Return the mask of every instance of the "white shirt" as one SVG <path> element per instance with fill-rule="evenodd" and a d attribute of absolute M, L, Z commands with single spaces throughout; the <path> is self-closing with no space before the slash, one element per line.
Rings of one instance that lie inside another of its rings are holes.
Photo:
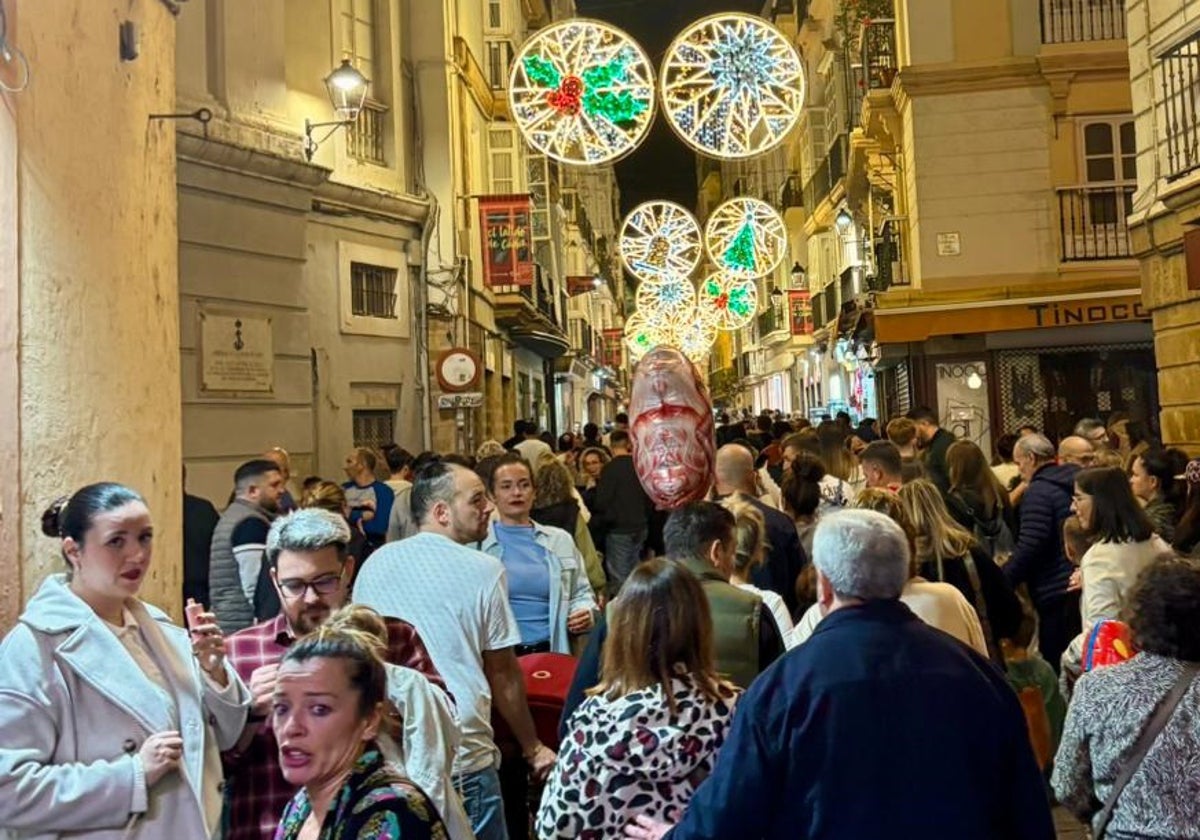
<path fill-rule="evenodd" d="M 437 534 L 421 533 L 377 549 L 364 565 L 354 585 L 354 600 L 378 611 L 381 615 L 403 619 L 415 626 L 456 703 L 462 735 L 453 770 L 458 775 L 496 766 L 499 758 L 490 721 L 492 700 L 491 689 L 483 669 L 483 653 L 519 645 L 520 634 L 508 601 L 504 566 L 496 559 Z"/>
<path fill-rule="evenodd" d="M 989 656 L 981 625 L 975 610 L 957 588 L 950 584 L 926 581 L 918 576 L 907 581 L 899 599 L 914 612 L 922 621 L 951 635 L 968 645 L 985 657 Z M 806 642 L 823 617 L 819 604 L 814 604 L 802 617 L 785 643 L 790 647 Z"/>
<path fill-rule="evenodd" d="M 792 647 L 788 643 L 792 635 L 793 621 L 781 596 L 773 591 L 761 589 L 749 582 L 736 584 L 739 588 L 760 596 L 764 604 L 769 608 L 777 626 L 781 638 L 784 642 L 786 647 Z"/>

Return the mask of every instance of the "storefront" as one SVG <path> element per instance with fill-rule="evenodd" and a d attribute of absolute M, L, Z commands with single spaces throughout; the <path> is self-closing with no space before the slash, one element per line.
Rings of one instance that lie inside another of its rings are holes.
<path fill-rule="evenodd" d="M 1068 434 L 1081 417 L 1106 418 L 1116 412 L 1157 425 L 1158 401 L 1151 324 L 1137 291 L 1111 293 L 909 308 L 901 310 L 875 309 L 875 334 L 881 349 L 879 371 L 884 412 L 891 417 L 919 403 L 936 407 L 944 427 L 975 441 L 988 453 L 995 438 L 1030 424 L 1056 440 Z"/>

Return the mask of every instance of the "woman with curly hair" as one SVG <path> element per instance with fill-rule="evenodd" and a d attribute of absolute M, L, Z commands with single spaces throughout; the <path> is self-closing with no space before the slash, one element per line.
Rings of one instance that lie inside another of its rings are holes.
<path fill-rule="evenodd" d="M 606 581 L 603 566 L 588 527 L 582 502 L 575 491 L 571 475 L 565 464 L 555 459 L 540 463 L 534 474 L 535 496 L 531 516 L 532 520 L 541 524 L 559 528 L 571 535 L 584 561 L 589 583 L 598 598 L 603 594 Z"/>

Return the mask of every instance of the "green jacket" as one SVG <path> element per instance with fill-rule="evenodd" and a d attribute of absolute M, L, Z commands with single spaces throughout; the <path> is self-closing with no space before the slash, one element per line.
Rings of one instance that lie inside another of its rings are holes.
<path fill-rule="evenodd" d="M 759 625 L 762 601 L 760 596 L 741 589 L 729 583 L 712 566 L 697 559 L 690 558 L 676 560 L 699 578 L 709 604 L 714 629 L 713 637 L 717 670 L 725 677 L 742 688 L 747 688 L 761 670 L 759 659 Z"/>

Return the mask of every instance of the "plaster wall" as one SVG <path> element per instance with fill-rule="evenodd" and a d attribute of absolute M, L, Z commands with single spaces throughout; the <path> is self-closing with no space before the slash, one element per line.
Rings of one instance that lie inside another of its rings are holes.
<path fill-rule="evenodd" d="M 911 164 L 909 213 L 913 228 L 915 273 L 925 290 L 961 288 L 974 282 L 994 284 L 999 274 L 1030 277 L 1057 270 L 1054 196 L 1050 168 L 1051 125 L 1048 92 L 1043 88 L 1011 88 L 914 98 L 906 118 L 905 152 Z M 958 233 L 962 253 L 955 256 L 938 256 L 937 234 Z"/>
<path fill-rule="evenodd" d="M 179 615 L 181 519 L 180 433 L 174 137 L 172 124 L 147 119 L 149 114 L 173 111 L 175 20 L 162 3 L 145 0 L 54 0 L 20 4 L 5 0 L 9 41 L 25 53 L 37 75 L 26 91 L 4 97 L 0 120 L 0 406 L 4 414 L 0 463 L 9 479 L 3 497 L 2 555 L 6 573 L 0 576 L 0 626 L 8 627 L 46 574 L 63 569 L 56 544 L 40 535 L 40 513 L 54 498 L 96 480 L 117 480 L 143 492 L 155 521 L 156 556 L 141 596 Z M 126 19 L 137 25 L 140 54 L 133 62 L 119 60 L 117 26 Z"/>

